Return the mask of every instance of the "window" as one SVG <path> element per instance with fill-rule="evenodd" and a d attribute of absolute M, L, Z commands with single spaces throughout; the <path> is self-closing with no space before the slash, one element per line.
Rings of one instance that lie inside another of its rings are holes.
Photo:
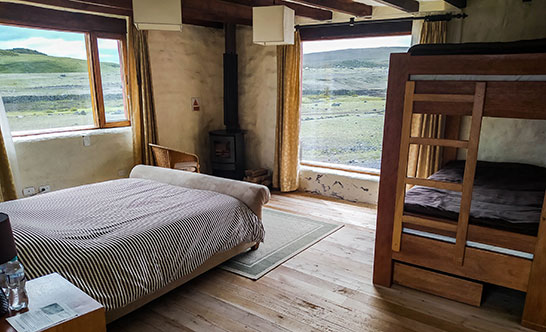
<path fill-rule="evenodd" d="M 129 126 L 124 69 L 125 49 L 125 36 L 121 35 L 70 32 L 7 26 L 0 25 L 0 95 L 4 103 L 9 124 L 14 136 L 70 130 Z"/>
<path fill-rule="evenodd" d="M 302 163 L 323 165 L 325 163 L 335 167 L 352 166 L 364 168 L 379 169 L 380 165 L 389 59 L 391 53 L 406 52 L 410 46 L 411 36 L 374 37 L 320 41 L 304 41 L 302 45 L 303 49 L 303 68 L 300 141 Z"/>

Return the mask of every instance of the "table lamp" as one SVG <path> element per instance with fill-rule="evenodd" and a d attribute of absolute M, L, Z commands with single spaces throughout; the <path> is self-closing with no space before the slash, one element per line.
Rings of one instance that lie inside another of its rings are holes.
<path fill-rule="evenodd" d="M 14 259 L 17 256 L 15 244 L 11 227 L 8 216 L 4 213 L 0 213 L 0 266 Z M 2 290 L 0 290 L 0 317 L 4 315 L 8 312 L 8 302 L 6 296 Z"/>

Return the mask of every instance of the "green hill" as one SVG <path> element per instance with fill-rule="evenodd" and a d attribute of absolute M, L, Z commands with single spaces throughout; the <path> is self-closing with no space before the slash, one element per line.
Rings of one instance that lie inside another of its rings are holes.
<path fill-rule="evenodd" d="M 366 95 L 373 96 L 384 95 L 387 85 L 389 59 L 391 53 L 402 53 L 407 51 L 407 47 L 381 47 L 377 48 L 349 49 L 305 54 L 303 58 L 303 95 L 315 95 L 327 93 L 332 93 L 338 95 Z"/>
<path fill-rule="evenodd" d="M 0 50 L 0 74 L 27 73 L 62 73 L 85 72 L 87 73 L 88 69 L 86 60 L 77 59 L 65 57 L 58 57 L 50 56 L 40 52 L 33 50 L 21 48 L 16 48 L 7 50 Z M 119 71 L 119 65 L 114 63 L 105 62 L 101 62 L 101 70 L 104 72 Z"/>
<path fill-rule="evenodd" d="M 407 52 L 407 47 L 380 47 L 376 48 L 350 49 L 306 54 L 303 58 L 303 66 L 311 68 L 332 68 L 339 67 L 343 68 L 376 67 L 388 67 L 388 60 L 391 53 L 400 53 Z"/>

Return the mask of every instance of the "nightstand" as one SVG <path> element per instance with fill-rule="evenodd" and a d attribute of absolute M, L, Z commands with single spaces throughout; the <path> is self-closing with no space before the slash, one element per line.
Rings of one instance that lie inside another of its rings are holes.
<path fill-rule="evenodd" d="M 31 280 L 26 283 L 26 288 L 29 299 L 29 310 L 45 306 L 52 303 L 61 302 L 66 304 L 79 314 L 77 317 L 60 323 L 46 330 L 48 332 L 106 332 L 105 312 L 104 307 L 58 274 L 54 273 L 46 276 Z M 15 332 L 16 330 L 4 318 L 0 318 L 0 332 Z"/>

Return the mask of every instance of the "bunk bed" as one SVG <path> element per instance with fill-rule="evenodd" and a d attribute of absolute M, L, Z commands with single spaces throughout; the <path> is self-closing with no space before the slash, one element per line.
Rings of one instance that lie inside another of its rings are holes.
<path fill-rule="evenodd" d="M 521 325 L 540 331 L 546 331 L 546 189 L 545 169 L 537 166 L 503 163 L 485 163 L 477 159 L 483 117 L 495 117 L 546 120 L 546 42 L 542 40 L 524 44 L 525 53 L 521 53 L 522 43 L 495 44 L 493 48 L 482 44 L 464 45 L 416 46 L 407 53 L 391 55 L 390 63 L 378 208 L 373 283 L 390 288 L 393 282 L 477 306 L 481 303 L 483 284 L 493 284 L 525 292 L 526 298 Z M 429 178 L 407 177 L 408 155 L 411 145 L 429 145 L 442 147 L 443 167 Z M 445 129 L 441 138 L 411 137 L 411 122 L 414 114 L 444 114 Z M 512 200 L 499 200 L 494 208 L 479 210 L 482 195 L 508 193 L 513 190 L 522 190 L 512 194 Z M 469 139 L 460 139 L 461 119 L 464 115 L 471 118 Z M 459 149 L 466 149 L 466 161 L 456 161 Z M 426 201 L 445 204 L 440 209 Z M 533 208 L 522 207 L 518 212 L 518 207 L 527 204 Z M 522 194 L 531 201 L 520 199 Z M 501 213 L 492 213 L 501 207 Z M 495 187 L 496 182 L 503 184 Z"/>

